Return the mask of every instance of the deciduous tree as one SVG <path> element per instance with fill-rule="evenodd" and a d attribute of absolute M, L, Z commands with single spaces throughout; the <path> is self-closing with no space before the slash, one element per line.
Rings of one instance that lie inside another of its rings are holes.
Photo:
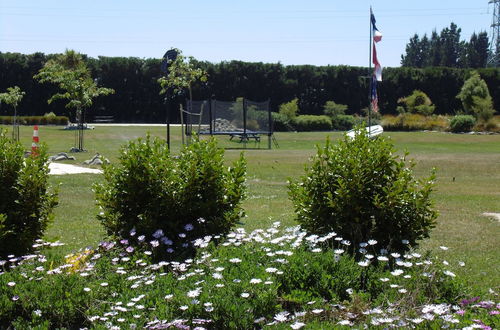
<path fill-rule="evenodd" d="M 51 96 L 48 100 L 49 104 L 58 99 L 64 99 L 68 100 L 66 108 L 75 109 L 75 116 L 79 124 L 81 133 L 83 128 L 83 111 L 88 108 L 93 104 L 93 99 L 101 95 L 108 95 L 114 93 L 114 89 L 98 87 L 96 83 L 92 78 L 89 70 L 81 55 L 73 50 L 67 50 L 64 54 L 58 56 L 54 59 L 47 61 L 44 66 L 34 78 L 43 83 L 47 82 L 52 83 L 57 85 L 61 91 Z M 83 132 L 79 136 L 78 151 L 83 151 Z"/>
<path fill-rule="evenodd" d="M 12 135 L 14 140 L 19 141 L 19 134 L 17 120 L 17 107 L 23 98 L 26 93 L 17 86 L 7 88 L 7 93 L 0 93 L 0 103 L 5 103 L 11 105 L 14 109 L 13 130 Z"/>

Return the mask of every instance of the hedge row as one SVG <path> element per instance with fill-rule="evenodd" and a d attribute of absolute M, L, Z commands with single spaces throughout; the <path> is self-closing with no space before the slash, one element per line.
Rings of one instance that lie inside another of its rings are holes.
<path fill-rule="evenodd" d="M 437 115 L 427 116 L 416 114 L 405 113 L 397 116 L 392 115 L 378 116 L 372 119 L 372 125 L 381 124 L 386 131 L 441 131 L 462 132 L 479 131 L 500 132 L 500 121 L 498 117 L 491 120 L 487 123 L 476 123 L 475 117 L 462 115 L 450 116 Z M 279 113 L 273 113 L 273 122 L 275 131 L 329 131 L 333 130 L 342 131 L 346 131 L 351 129 L 355 126 L 367 121 L 366 117 L 346 115 L 342 115 L 331 117 L 323 115 L 319 116 L 311 115 L 301 115 L 291 119 Z"/>
<path fill-rule="evenodd" d="M 196 64 L 208 72 L 208 83 L 192 85 L 194 99 L 206 99 L 214 97 L 220 100 L 234 100 L 238 97 L 245 97 L 254 101 L 271 100 L 271 110 L 277 112 L 279 105 L 297 97 L 301 115 L 322 115 L 325 102 L 331 100 L 348 106 L 347 115 L 360 114 L 362 109 L 368 107 L 368 80 L 363 78 L 370 74 L 369 68 L 342 66 L 313 66 L 309 65 L 285 66 L 279 63 L 272 64 L 233 61 L 217 63 L 201 62 Z M 98 59 L 86 58 L 88 64 L 100 85 L 114 89 L 116 93 L 107 97 L 97 98 L 94 104 L 85 114 L 90 122 L 94 115 L 108 115 L 114 117 L 115 122 L 165 122 L 167 108 L 171 109 L 172 122 L 179 122 L 178 103 L 185 100 L 186 95 L 180 95 L 165 105 L 163 97 L 159 95 L 160 87 L 156 81 L 162 74 L 160 70 L 161 59 L 148 59 L 116 57 L 99 57 Z M 383 114 L 396 114 L 397 99 L 411 94 L 413 90 L 418 89 L 426 93 L 436 106 L 435 113 L 451 115 L 461 108 L 461 102 L 456 97 L 465 80 L 470 74 L 470 69 L 440 68 L 387 68 L 384 72 L 384 80 L 379 86 L 379 105 Z M 42 85 L 35 82 L 32 78 L 51 56 L 40 53 L 29 55 L 14 53 L 0 53 L 0 91 L 15 85 L 21 87 L 27 94 L 19 106 L 18 113 L 22 115 L 41 115 L 51 111 L 59 115 L 68 115 L 73 121 L 72 114 L 64 107 L 64 101 L 56 101 L 49 105 L 46 100 L 57 91 L 57 87 L 49 84 Z M 500 70 L 493 68 L 479 70 L 480 75 L 487 83 L 496 109 L 500 109 Z M 2 106 L 2 115 L 11 110 Z"/>
<path fill-rule="evenodd" d="M 52 117 L 44 116 L 17 116 L 17 122 L 21 125 L 67 125 L 69 121 L 69 118 L 65 116 L 56 116 Z M 9 125 L 13 124 L 13 116 L 0 116 L 0 124 Z"/>

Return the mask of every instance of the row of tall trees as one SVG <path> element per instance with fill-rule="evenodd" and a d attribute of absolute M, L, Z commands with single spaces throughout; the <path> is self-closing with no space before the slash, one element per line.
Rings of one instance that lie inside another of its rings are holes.
<path fill-rule="evenodd" d="M 421 38 L 417 33 L 412 37 L 406 46 L 406 51 L 401 60 L 401 65 L 405 67 L 412 67 L 421 68 L 435 66 L 462 68 L 482 68 L 486 67 L 489 54 L 489 41 L 487 32 L 473 33 L 468 42 L 460 39 L 461 30 L 456 24 L 451 23 L 449 27 L 444 28 L 439 34 L 434 30 L 429 38 L 425 33 Z"/>
<path fill-rule="evenodd" d="M 234 100 L 238 97 L 259 101 L 270 99 L 272 111 L 278 111 L 279 105 L 296 98 L 302 114 L 323 114 L 323 105 L 330 100 L 349 106 L 346 114 L 360 113 L 368 106 L 369 82 L 369 68 L 342 66 L 285 66 L 279 63 L 269 64 L 232 61 L 219 63 L 195 62 L 196 66 L 207 72 L 208 81 L 192 84 L 193 99 L 206 99 L 212 97 L 222 100 Z M 87 121 L 91 121 L 93 115 L 113 115 L 116 122 L 165 122 L 167 106 L 164 101 L 164 96 L 160 95 L 161 87 L 157 80 L 164 75 L 160 70 L 161 59 L 150 59 L 114 57 L 89 58 L 82 56 L 98 86 L 104 86 L 114 89 L 115 93 L 95 100 L 86 115 Z M 456 97 L 465 81 L 472 74 L 470 69 L 438 67 L 414 68 L 402 67 L 398 68 L 387 68 L 384 73 L 384 80 L 379 89 L 379 105 L 382 113 L 396 113 L 398 99 L 411 94 L 414 89 L 422 90 L 434 101 L 436 114 L 452 114 L 463 106 Z M 47 100 L 60 91 L 55 84 L 41 84 L 33 79 L 46 62 L 57 57 L 40 53 L 28 55 L 13 53 L 0 53 L 0 92 L 11 86 L 18 86 L 27 93 L 17 108 L 19 115 L 42 115 L 49 112 L 70 117 L 74 121 L 74 113 L 66 108 L 64 100 L 55 100 L 49 105 Z M 500 109 L 500 69 L 489 68 L 477 70 L 487 84 L 496 109 Z M 172 122 L 178 121 L 178 108 L 176 104 L 189 96 L 181 95 L 170 101 Z M 11 107 L 0 105 L 0 115 L 10 114 Z"/>

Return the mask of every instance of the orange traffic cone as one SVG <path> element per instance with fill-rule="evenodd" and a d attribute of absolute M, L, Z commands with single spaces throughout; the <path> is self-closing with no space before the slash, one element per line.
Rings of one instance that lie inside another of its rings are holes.
<path fill-rule="evenodd" d="M 32 156 L 37 156 L 38 154 L 38 145 L 39 141 L 38 130 L 38 126 L 36 125 L 35 124 L 34 128 L 32 145 L 31 152 Z"/>

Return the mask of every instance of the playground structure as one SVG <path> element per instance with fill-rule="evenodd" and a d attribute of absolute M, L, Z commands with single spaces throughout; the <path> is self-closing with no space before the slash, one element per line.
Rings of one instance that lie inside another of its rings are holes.
<path fill-rule="evenodd" d="M 273 142 L 277 147 L 277 143 L 273 135 L 271 113 L 269 105 L 269 100 L 262 102 L 251 101 L 243 98 L 240 98 L 235 101 L 230 102 L 211 99 L 212 100 L 193 101 L 187 100 L 185 109 L 181 106 L 180 113 L 184 144 L 184 134 L 187 140 L 194 134 L 203 135 L 225 135 L 229 136 L 230 140 L 246 144 L 252 140 L 255 144 L 260 144 L 261 136 L 268 136 L 268 149 L 271 149 Z"/>

